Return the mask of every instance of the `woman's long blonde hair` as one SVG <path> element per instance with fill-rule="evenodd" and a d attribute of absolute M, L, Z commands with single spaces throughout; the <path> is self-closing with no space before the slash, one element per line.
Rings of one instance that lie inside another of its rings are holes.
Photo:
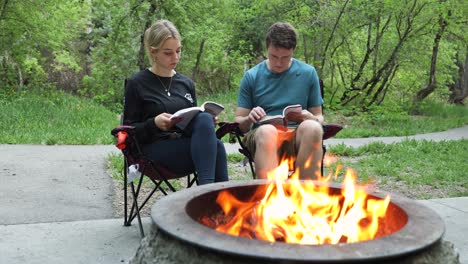
<path fill-rule="evenodd" d="M 144 44 L 146 52 L 152 64 L 153 60 L 151 53 L 151 48 L 155 49 L 159 49 L 163 45 L 166 40 L 170 38 L 174 38 L 181 41 L 181 37 L 179 32 L 172 22 L 165 20 L 158 20 L 149 28 L 145 31 L 144 38 Z"/>

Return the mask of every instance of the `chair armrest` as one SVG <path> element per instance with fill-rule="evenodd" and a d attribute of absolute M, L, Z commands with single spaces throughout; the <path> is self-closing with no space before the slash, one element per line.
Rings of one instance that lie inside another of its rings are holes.
<path fill-rule="evenodd" d="M 227 133 L 236 134 L 242 136 L 243 136 L 243 133 L 241 131 L 237 122 L 221 122 L 217 125 L 219 125 L 219 127 L 216 131 L 216 135 L 218 139 L 220 139 L 224 137 Z"/>
<path fill-rule="evenodd" d="M 324 134 L 323 135 L 323 140 L 325 140 L 329 138 L 333 137 L 344 128 L 342 125 L 338 124 L 325 124 L 327 125 L 323 125 Z"/>
<path fill-rule="evenodd" d="M 229 133 L 237 135 L 242 136 L 245 134 L 240 130 L 239 125 L 237 122 L 220 122 L 219 124 L 219 128 L 217 129 L 216 134 L 217 138 L 220 139 Z M 344 128 L 342 125 L 333 123 L 329 124 L 323 125 L 324 134 L 323 135 L 323 140 L 333 137 Z"/>
<path fill-rule="evenodd" d="M 118 126 L 113 129 L 112 128 L 111 134 L 116 138 L 116 142 L 115 144 L 118 149 L 122 150 L 126 148 L 127 144 L 128 136 L 129 134 L 133 134 L 134 132 L 135 127 L 131 126 L 120 125 L 122 126 Z"/>
<path fill-rule="evenodd" d="M 111 130 L 111 134 L 117 138 L 118 132 L 123 131 L 127 132 L 128 133 L 134 133 L 132 132 L 136 129 L 135 128 L 134 126 L 122 125 L 120 125 Z"/>

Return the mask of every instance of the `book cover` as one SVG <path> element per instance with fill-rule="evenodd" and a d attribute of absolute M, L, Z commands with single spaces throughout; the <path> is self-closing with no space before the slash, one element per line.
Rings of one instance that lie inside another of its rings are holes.
<path fill-rule="evenodd" d="M 218 103 L 210 101 L 206 101 L 200 106 L 185 108 L 178 111 L 172 115 L 171 120 L 176 119 L 180 119 L 180 121 L 176 123 L 176 126 L 183 130 L 190 122 L 197 113 L 201 112 L 205 112 L 209 113 L 214 116 L 218 115 L 224 110 L 224 106 Z"/>

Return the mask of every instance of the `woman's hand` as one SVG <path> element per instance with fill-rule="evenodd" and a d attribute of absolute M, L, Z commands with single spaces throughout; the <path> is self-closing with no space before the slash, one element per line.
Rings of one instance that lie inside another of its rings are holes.
<path fill-rule="evenodd" d="M 160 130 L 165 131 L 169 130 L 172 126 L 180 120 L 175 119 L 171 120 L 172 115 L 168 113 L 162 113 L 155 117 L 154 120 L 155 124 Z"/>

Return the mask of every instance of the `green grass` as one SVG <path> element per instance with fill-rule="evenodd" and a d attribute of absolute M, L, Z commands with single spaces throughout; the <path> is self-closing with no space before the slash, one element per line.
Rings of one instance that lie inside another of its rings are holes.
<path fill-rule="evenodd" d="M 83 99 L 61 92 L 55 92 L 48 94 L 27 94 L 7 96 L 0 94 L 0 119 L 4 125 L 0 131 L 0 143 L 7 144 L 40 144 L 51 145 L 58 144 L 63 145 L 67 144 L 76 145 L 80 144 L 84 145 L 93 144 L 111 144 L 113 140 L 110 134 L 111 129 L 119 123 L 117 114 L 112 112 L 101 106 L 92 102 L 91 100 Z"/>
<path fill-rule="evenodd" d="M 112 112 L 106 108 L 95 103 L 91 100 L 80 98 L 61 92 L 53 92 L 45 94 L 26 93 L 28 94 L 5 95 L 0 92 L 0 119 L 4 125 L 0 133 L 0 143 L 13 144 L 111 144 L 113 139 L 109 132 L 114 127 L 119 124 L 118 113 Z M 325 111 L 327 122 L 344 124 L 345 128 L 335 137 L 343 138 L 390 136 L 402 136 L 441 131 L 462 126 L 468 123 L 468 107 L 430 103 L 426 103 L 420 108 L 421 116 L 410 116 L 400 110 L 389 110 L 390 108 L 377 109 L 370 113 L 351 114 L 344 111 L 337 113 Z M 215 101 L 224 105 L 226 110 L 220 115 L 220 121 L 232 121 L 234 117 L 235 107 L 237 99 L 237 91 L 229 90 L 222 94 L 198 98 L 200 103 L 209 100 Z M 222 139 L 227 141 L 227 137 Z"/>
<path fill-rule="evenodd" d="M 419 115 L 410 115 L 401 109 L 389 107 L 389 106 L 380 108 L 369 113 L 349 114 L 344 111 L 339 113 L 326 113 L 326 122 L 343 124 L 347 128 L 343 130 L 335 137 L 340 138 L 354 138 L 373 137 L 396 136 L 405 136 L 442 131 L 463 126 L 468 123 L 468 108 L 464 106 L 448 105 L 439 103 L 425 102 L 421 106 Z"/>
<path fill-rule="evenodd" d="M 439 196 L 468 196 L 468 177 L 467 173 L 468 147 L 468 140 L 433 142 L 408 140 L 400 143 L 385 145 L 381 143 L 374 143 L 355 149 L 341 145 L 332 147 L 329 151 L 339 157 L 341 163 L 357 170 L 359 182 L 378 182 L 391 188 L 409 189 L 429 188 L 431 192 L 424 192 L 424 189 L 417 193 L 417 198 L 427 198 Z M 0 135 L 0 144 L 83 144 L 113 144 L 114 140 L 110 133 L 111 129 L 119 124 L 118 115 L 88 99 L 79 98 L 62 92 L 53 92 L 46 94 L 27 93 L 7 95 L 0 92 L 0 119 L 3 125 Z M 468 107 L 429 103 L 425 103 L 420 108 L 420 116 L 410 116 L 403 111 L 383 107 L 366 114 L 353 114 L 344 111 L 337 113 L 326 111 L 326 121 L 344 124 L 346 128 L 336 136 L 339 137 L 401 136 L 440 131 L 462 126 L 468 124 Z M 210 100 L 223 104 L 226 108 L 219 121 L 233 121 L 237 95 L 236 91 L 227 91 L 223 94 L 199 98 L 200 103 Z M 123 163 L 121 154 L 109 155 L 109 167 L 112 175 L 115 179 L 123 181 L 122 170 Z M 232 154 L 227 156 L 230 164 L 239 164 L 244 157 L 239 154 Z M 241 169 L 242 174 L 250 175 L 250 171 L 247 166 Z M 182 183 L 175 182 L 176 188 L 182 188 Z M 230 170 L 230 174 L 234 175 L 240 171 Z M 247 178 L 243 177 L 230 177 L 234 180 Z M 223 140 L 228 141 L 226 136 Z"/>
<path fill-rule="evenodd" d="M 338 164 L 348 167 L 358 172 L 358 182 L 374 182 L 387 183 L 391 182 L 395 185 L 404 183 L 405 188 L 414 188 L 414 186 L 425 186 L 442 197 L 455 197 L 468 195 L 468 139 L 454 141 L 446 141 L 434 142 L 423 140 L 406 140 L 399 143 L 391 144 L 386 144 L 379 142 L 373 143 L 357 148 L 351 148 L 341 145 L 335 146 L 330 148 L 330 152 L 339 157 L 339 162 L 331 167 L 334 171 Z M 432 194 L 414 191 L 415 198 L 424 198 Z"/>
<path fill-rule="evenodd" d="M 199 105 L 206 101 L 212 101 L 217 102 L 221 104 L 225 107 L 225 111 L 222 112 L 219 117 L 220 122 L 225 121 L 233 121 L 234 119 L 235 110 L 237 101 L 237 91 L 235 90 L 226 90 L 225 93 L 213 95 L 208 97 L 207 96 L 203 96 L 197 99 Z"/>
<path fill-rule="evenodd" d="M 332 123 L 339 123 L 346 127 L 335 138 L 355 138 L 372 137 L 395 136 L 405 136 L 442 131 L 453 128 L 460 127 L 468 123 L 468 107 L 429 102 L 424 102 L 419 109 L 419 114 L 415 116 L 408 114 L 406 110 L 396 106 L 384 106 L 367 113 L 356 113 L 352 111 L 344 110 L 340 112 L 334 112 L 324 109 L 325 122 Z M 198 99 L 200 104 L 208 99 L 225 105 L 225 110 L 220 116 L 220 121 L 232 121 L 234 117 L 237 99 L 237 90 L 229 90 L 224 93 L 207 97 L 202 97 Z M 227 142 L 227 138 L 222 139 Z"/>
<path fill-rule="evenodd" d="M 119 181 L 123 183 L 124 177 L 123 172 L 124 164 L 123 155 L 120 153 L 110 153 L 108 157 L 108 166 L 109 170 L 108 171 L 111 175 L 112 178 Z"/>

